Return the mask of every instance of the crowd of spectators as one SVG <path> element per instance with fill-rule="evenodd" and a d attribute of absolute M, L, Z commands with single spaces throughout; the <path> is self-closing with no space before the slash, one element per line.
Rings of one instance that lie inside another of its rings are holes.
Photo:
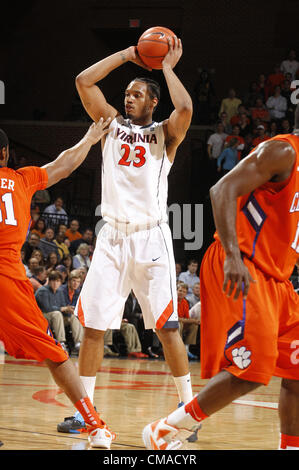
<path fill-rule="evenodd" d="M 296 104 L 292 100 L 292 94 L 296 88 L 293 81 L 299 78 L 299 63 L 296 58 L 296 52 L 292 49 L 286 58 L 280 64 L 276 64 L 268 75 L 262 73 L 258 75 L 256 80 L 249 84 L 248 90 L 238 94 L 234 88 L 230 88 L 226 97 L 221 98 L 214 123 L 208 118 L 204 120 L 205 124 L 214 124 L 214 131 L 207 138 L 207 155 L 213 162 L 214 171 L 218 178 L 230 170 L 255 147 L 260 143 L 280 134 L 286 134 L 292 132 L 294 120 L 294 112 Z"/>

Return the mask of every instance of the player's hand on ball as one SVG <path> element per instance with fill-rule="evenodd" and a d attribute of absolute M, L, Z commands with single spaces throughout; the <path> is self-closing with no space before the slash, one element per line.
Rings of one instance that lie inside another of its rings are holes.
<path fill-rule="evenodd" d="M 147 70 L 152 71 L 152 69 L 143 63 L 143 62 L 138 54 L 137 47 L 135 46 L 130 46 L 127 50 L 128 56 L 130 61 L 134 63 Z"/>
<path fill-rule="evenodd" d="M 169 50 L 164 59 L 162 63 L 164 69 L 165 66 L 169 66 L 173 69 L 181 58 L 183 50 L 182 47 L 182 43 L 180 39 L 176 37 L 172 38 L 174 39 L 168 37 Z"/>
<path fill-rule="evenodd" d="M 88 131 L 85 136 L 86 139 L 90 141 L 93 145 L 97 143 L 100 139 L 110 131 L 109 127 L 111 120 L 110 116 L 105 120 L 101 117 L 99 121 L 97 123 L 93 123 L 90 127 Z"/>

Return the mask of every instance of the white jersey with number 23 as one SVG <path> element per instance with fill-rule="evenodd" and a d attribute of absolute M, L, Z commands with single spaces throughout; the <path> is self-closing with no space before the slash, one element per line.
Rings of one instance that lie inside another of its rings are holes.
<path fill-rule="evenodd" d="M 119 115 L 111 122 L 110 128 L 113 129 L 107 134 L 103 149 L 102 182 L 102 195 L 101 210 L 104 220 L 114 227 L 126 233 L 147 229 L 168 221 L 167 211 L 168 175 L 172 165 L 167 157 L 163 127 L 163 122 L 153 122 L 149 125 L 145 126 L 134 125 L 127 119 Z"/>

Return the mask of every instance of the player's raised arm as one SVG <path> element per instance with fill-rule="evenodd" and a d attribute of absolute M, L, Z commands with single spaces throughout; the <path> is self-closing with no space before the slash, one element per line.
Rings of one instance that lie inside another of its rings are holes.
<path fill-rule="evenodd" d="M 101 117 L 98 123 L 93 123 L 85 135 L 75 146 L 64 151 L 52 162 L 42 167 L 47 170 L 48 178 L 48 183 L 47 187 L 50 187 L 62 179 L 67 178 L 76 168 L 80 166 L 85 159 L 92 145 L 96 144 L 109 130 L 107 129 L 112 119 L 108 118 L 105 122 Z"/>
<path fill-rule="evenodd" d="M 296 158 L 295 152 L 291 145 L 285 142 L 279 141 L 269 141 L 259 145 L 256 150 L 243 160 L 232 170 L 214 185 L 210 190 L 210 194 L 216 228 L 226 254 L 226 258 L 224 268 L 224 280 L 223 289 L 225 293 L 229 285 L 228 295 L 231 295 L 235 287 L 237 287 L 234 299 L 238 298 L 242 289 L 242 283 L 244 283 L 244 289 L 243 296 L 246 298 L 252 279 L 246 267 L 242 261 L 236 230 L 237 198 L 244 195 L 249 194 L 257 188 L 270 181 L 283 181 L 287 179 L 291 172 Z"/>
<path fill-rule="evenodd" d="M 190 125 L 192 117 L 193 109 L 192 100 L 189 94 L 173 70 L 182 55 L 182 45 L 181 40 L 175 37 L 173 45 L 171 38 L 169 41 L 169 50 L 162 63 L 163 67 L 163 71 L 173 105 L 175 109 L 170 116 L 165 127 L 166 131 L 166 142 L 168 158 L 172 161 L 174 160 L 176 150 L 178 146 L 183 140 Z"/>
<path fill-rule="evenodd" d="M 105 119 L 109 118 L 114 119 L 117 114 L 119 114 L 117 110 L 107 102 L 105 97 L 97 83 L 103 79 L 115 69 L 129 61 L 133 62 L 140 66 L 149 70 L 142 62 L 137 54 L 135 45 L 115 53 L 101 60 L 80 73 L 76 78 L 76 86 L 82 103 L 86 111 L 93 120 L 97 122 L 101 116 Z"/>

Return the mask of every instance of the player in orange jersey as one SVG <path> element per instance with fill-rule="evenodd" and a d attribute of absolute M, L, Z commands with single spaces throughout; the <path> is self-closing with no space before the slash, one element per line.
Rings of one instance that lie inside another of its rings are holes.
<path fill-rule="evenodd" d="M 0 129 L 0 296 L 1 300 L 0 323 L 0 339 L 3 343 L 6 351 L 14 357 L 44 361 L 49 368 L 57 385 L 62 388 L 68 397 L 84 417 L 88 425 L 89 435 L 89 441 L 92 447 L 100 447 L 109 448 L 114 436 L 99 417 L 89 399 L 76 370 L 62 346 L 55 340 L 49 328 L 48 323 L 36 303 L 32 287 L 27 277 L 21 259 L 21 248 L 25 240 L 30 222 L 30 206 L 32 197 L 35 192 L 49 187 L 71 174 L 85 159 L 92 145 L 98 142 L 107 132 L 107 127 L 110 120 L 104 122 L 101 118 L 97 124 L 93 123 L 83 138 L 73 147 L 62 152 L 55 160 L 41 168 L 32 166 L 21 168 L 16 171 L 7 167 L 9 156 L 9 145 L 7 135 Z"/>
<path fill-rule="evenodd" d="M 201 343 L 202 379 L 212 378 L 194 399 L 165 418 L 144 427 L 143 437 L 146 447 L 152 449 L 164 449 L 179 448 L 182 443 L 177 433 L 183 428 L 190 430 L 204 419 L 210 416 L 244 394 L 251 392 L 261 385 L 267 385 L 272 376 L 282 377 L 279 404 L 280 430 L 281 434 L 280 449 L 299 449 L 299 298 L 289 280 L 299 255 L 299 107 L 296 108 L 294 134 L 280 135 L 260 144 L 230 172 L 211 188 L 210 193 L 216 229 L 215 241 L 207 250 L 202 263 L 200 277 L 202 318 L 201 323 L 202 339 Z"/>

